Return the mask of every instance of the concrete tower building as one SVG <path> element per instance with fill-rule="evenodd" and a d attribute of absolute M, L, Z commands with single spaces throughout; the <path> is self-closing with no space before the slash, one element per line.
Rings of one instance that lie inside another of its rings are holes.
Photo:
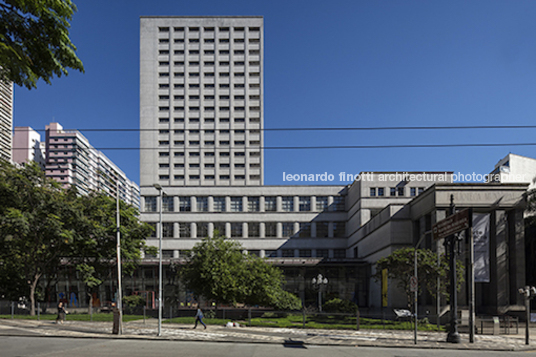
<path fill-rule="evenodd" d="M 140 186 L 151 186 L 156 183 L 162 186 L 257 186 L 263 184 L 263 63 L 263 17 L 182 17 L 141 17 L 140 52 L 140 145 L 141 149 L 140 172 Z"/>

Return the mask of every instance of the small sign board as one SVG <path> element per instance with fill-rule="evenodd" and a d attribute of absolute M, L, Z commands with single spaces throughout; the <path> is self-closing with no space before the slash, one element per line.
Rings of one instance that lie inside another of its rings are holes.
<path fill-rule="evenodd" d="M 410 279 L 410 291 L 412 292 L 416 292 L 418 288 L 418 280 L 416 276 L 412 276 Z"/>
<path fill-rule="evenodd" d="M 464 209 L 440 221 L 433 225 L 432 230 L 433 236 L 435 240 L 442 239 L 459 232 L 469 228 L 471 225 L 471 215 L 469 209 Z"/>

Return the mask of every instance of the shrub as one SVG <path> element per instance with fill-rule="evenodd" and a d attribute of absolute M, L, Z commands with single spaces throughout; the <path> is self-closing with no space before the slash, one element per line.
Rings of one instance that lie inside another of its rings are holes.
<path fill-rule="evenodd" d="M 298 297 L 293 294 L 283 290 L 282 290 L 277 294 L 276 299 L 275 307 L 280 310 L 298 310 L 300 309 L 302 305 L 301 301 Z"/>
<path fill-rule="evenodd" d="M 142 306 L 145 305 L 145 300 L 142 296 L 138 295 L 132 295 L 123 298 L 123 302 L 125 306 L 132 307 Z"/>
<path fill-rule="evenodd" d="M 323 309 L 325 312 L 342 313 L 356 313 L 358 310 L 358 306 L 354 303 L 348 300 L 343 300 L 339 298 L 335 298 L 333 299 L 328 301 L 323 305 Z"/>

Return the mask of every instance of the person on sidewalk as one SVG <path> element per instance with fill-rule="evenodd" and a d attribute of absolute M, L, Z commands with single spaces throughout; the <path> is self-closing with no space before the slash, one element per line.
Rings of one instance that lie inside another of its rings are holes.
<path fill-rule="evenodd" d="M 198 308 L 197 311 L 195 323 L 195 327 L 194 325 L 193 329 L 197 329 L 196 328 L 199 321 L 204 327 L 205 330 L 207 328 L 206 324 L 202 320 L 204 316 L 202 311 L 201 308 Z"/>
<path fill-rule="evenodd" d="M 56 324 L 59 324 L 57 323 L 63 324 L 64 320 L 65 320 L 65 316 L 67 313 L 67 311 L 65 309 L 64 304 L 61 300 L 58 304 L 57 309 L 58 309 L 58 313 L 56 321 Z"/>

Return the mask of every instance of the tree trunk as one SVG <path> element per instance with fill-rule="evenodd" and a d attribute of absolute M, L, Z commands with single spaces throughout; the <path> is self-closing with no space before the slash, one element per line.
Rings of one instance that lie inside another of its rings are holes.
<path fill-rule="evenodd" d="M 92 316 L 93 310 L 93 294 L 90 292 L 88 293 L 89 299 L 88 314 L 89 312 L 90 316 Z"/>
<path fill-rule="evenodd" d="M 35 295 L 36 287 L 40 277 L 41 277 L 41 274 L 37 273 L 34 276 L 33 281 L 31 281 L 30 286 L 30 314 L 31 316 L 35 316 Z"/>

